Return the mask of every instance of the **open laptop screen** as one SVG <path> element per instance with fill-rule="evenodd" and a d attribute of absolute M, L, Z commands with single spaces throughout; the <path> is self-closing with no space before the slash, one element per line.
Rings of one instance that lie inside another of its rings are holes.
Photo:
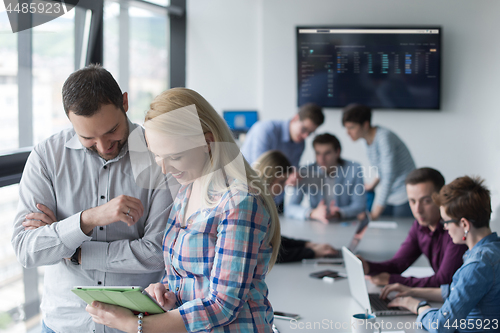
<path fill-rule="evenodd" d="M 348 248 L 351 252 L 354 252 L 364 235 L 368 227 L 370 221 L 369 219 L 369 215 L 370 214 L 366 213 L 364 219 L 360 221 L 360 222 L 351 242 Z"/>

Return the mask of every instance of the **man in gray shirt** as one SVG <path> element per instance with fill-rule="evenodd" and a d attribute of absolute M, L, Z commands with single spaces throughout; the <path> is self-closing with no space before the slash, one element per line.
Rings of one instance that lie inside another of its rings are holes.
<path fill-rule="evenodd" d="M 70 291 L 75 286 L 81 285 L 92 286 L 147 286 L 151 283 L 160 281 L 164 271 L 162 239 L 173 197 L 169 191 L 153 185 L 163 181 L 161 173 L 152 171 L 141 174 L 143 184 L 150 184 L 154 186 L 138 186 L 130 149 L 129 133 L 144 135 L 141 127 L 130 122 L 127 117 L 128 103 L 127 93 L 122 93 L 118 85 L 109 72 L 96 64 L 72 73 L 63 86 L 63 105 L 74 128 L 61 131 L 34 147 L 27 161 L 20 184 L 20 197 L 12 241 L 18 259 L 25 268 L 45 266 L 44 292 L 41 308 L 43 312 L 43 332 L 118 332 L 102 325 L 95 324 L 85 309 L 86 304 Z"/>

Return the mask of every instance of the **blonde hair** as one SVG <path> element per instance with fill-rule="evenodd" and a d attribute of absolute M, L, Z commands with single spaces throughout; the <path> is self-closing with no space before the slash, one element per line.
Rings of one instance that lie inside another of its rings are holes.
<path fill-rule="evenodd" d="M 264 184 L 269 188 L 278 177 L 279 176 L 285 176 L 287 177 L 290 173 L 292 166 L 290 162 L 286 156 L 280 151 L 276 150 L 271 150 L 266 152 L 259 156 L 257 160 L 253 163 L 253 167 L 257 172 L 261 178 Z"/>
<path fill-rule="evenodd" d="M 237 159 L 240 152 L 226 123 L 209 103 L 201 95 L 194 91 L 186 88 L 173 88 L 162 93 L 155 98 L 150 105 L 150 109 L 146 114 L 144 126 L 147 130 L 157 130 L 165 132 L 168 127 L 169 135 L 176 135 L 187 138 L 209 133 L 213 135 L 215 144 L 211 144 L 210 157 L 210 162 L 205 165 L 203 173 L 207 177 L 202 177 L 202 203 L 210 208 L 219 202 L 214 199 L 213 193 L 219 191 L 227 191 L 227 184 L 223 181 L 224 177 L 211 177 L 217 170 L 226 170 L 231 177 L 240 181 L 235 183 L 248 184 L 248 192 L 258 194 L 262 199 L 271 219 L 267 240 L 273 248 L 270 263 L 270 270 L 276 261 L 278 254 L 281 240 L 279 219 L 273 198 L 265 190 L 265 186 L 259 177 L 244 158 Z M 191 116 L 186 108 L 194 104 L 196 108 L 196 121 Z M 176 110 L 181 112 L 165 121 L 162 116 Z M 242 161 L 238 166 L 237 160 Z M 184 108 L 187 110 L 178 110 Z"/>

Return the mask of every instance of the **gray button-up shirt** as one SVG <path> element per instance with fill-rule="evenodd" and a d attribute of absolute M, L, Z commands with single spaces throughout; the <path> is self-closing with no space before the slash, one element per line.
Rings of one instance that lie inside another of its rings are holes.
<path fill-rule="evenodd" d="M 143 188 L 137 185 L 133 172 L 127 143 L 115 159 L 106 161 L 82 145 L 73 129 L 68 129 L 52 136 L 34 148 L 27 161 L 20 184 L 20 197 L 12 241 L 18 259 L 23 266 L 28 268 L 46 265 L 44 283 L 44 293 L 41 307 L 46 326 L 57 332 L 119 332 L 102 325 L 95 324 L 85 310 L 86 304 L 70 291 L 74 286 L 147 286 L 151 283 L 160 281 L 164 271 L 162 240 L 173 198 L 168 189 Z M 80 227 L 80 215 L 82 211 L 101 205 L 122 194 L 140 199 L 144 207 L 144 214 L 134 226 L 129 227 L 123 222 L 118 222 L 102 227 L 95 227 L 90 237 L 83 233 Z M 39 211 L 36 207 L 37 203 L 44 204 L 55 213 L 57 221 L 51 225 L 25 231 L 22 225 L 26 214 Z M 75 265 L 63 258 L 70 258 L 78 247 L 81 247 L 82 265 Z M 153 171 L 148 177 L 161 181 L 163 174 Z M 139 126 L 129 122 L 129 132 Z"/>

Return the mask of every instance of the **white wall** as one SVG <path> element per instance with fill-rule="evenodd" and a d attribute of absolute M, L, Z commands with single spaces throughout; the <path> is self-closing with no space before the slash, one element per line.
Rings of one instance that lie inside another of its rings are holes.
<path fill-rule="evenodd" d="M 296 80 L 295 25 L 402 25 L 443 26 L 442 110 L 437 112 L 393 111 L 376 111 L 372 122 L 389 128 L 398 134 L 408 146 L 418 166 L 431 166 L 441 171 L 448 182 L 461 175 L 467 174 L 482 175 L 492 192 L 495 217 L 500 217 L 500 176 L 496 169 L 500 164 L 500 110 L 498 99 L 500 84 L 500 45 L 498 41 L 500 1 L 494 0 L 471 1 L 467 0 L 307 0 L 188 0 L 188 40 L 187 85 L 203 94 L 219 111 L 226 109 L 258 109 L 262 119 L 289 119 L 296 111 Z M 332 132 L 338 136 L 343 146 L 343 156 L 363 163 L 367 162 L 363 143 L 350 141 L 340 123 L 339 109 L 326 109 L 326 122 L 317 132 Z M 313 159 L 312 150 L 308 144 L 303 161 Z M 500 230 L 500 222 L 494 222 L 494 230 Z"/>

